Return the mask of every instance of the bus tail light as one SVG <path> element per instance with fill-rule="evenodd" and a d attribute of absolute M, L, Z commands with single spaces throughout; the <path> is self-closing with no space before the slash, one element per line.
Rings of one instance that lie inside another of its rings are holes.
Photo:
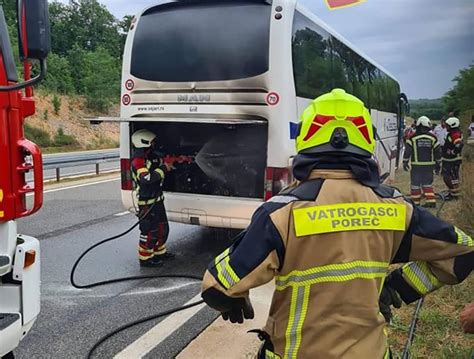
<path fill-rule="evenodd" d="M 289 168 L 276 168 L 268 167 L 266 169 L 265 192 L 265 198 L 264 196 L 265 202 L 273 196 L 277 194 L 289 184 L 290 180 L 290 172 Z"/>
<path fill-rule="evenodd" d="M 132 189 L 131 167 L 131 160 L 129 159 L 121 159 L 120 164 L 121 162 L 121 184 L 122 190 L 127 190 L 131 191 Z"/>

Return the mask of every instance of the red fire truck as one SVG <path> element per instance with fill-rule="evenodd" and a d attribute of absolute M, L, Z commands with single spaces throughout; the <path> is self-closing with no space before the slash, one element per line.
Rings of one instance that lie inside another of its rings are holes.
<path fill-rule="evenodd" d="M 50 36 L 47 0 L 17 0 L 17 21 L 20 57 L 23 63 L 24 82 L 19 80 L 3 9 L 0 5 L 0 357 L 12 357 L 12 351 L 32 327 L 40 311 L 40 248 L 38 239 L 18 234 L 16 220 L 33 214 L 42 207 L 43 193 L 42 157 L 39 147 L 24 137 L 23 124 L 26 118 L 36 113 L 32 87 L 44 78 L 46 71 L 46 58 L 50 48 Z M 34 173 L 34 183 L 26 183 L 25 174 L 30 171 Z M 31 78 L 32 67 L 36 63 L 39 69 L 38 76 Z M 26 196 L 32 196 L 31 206 Z"/>

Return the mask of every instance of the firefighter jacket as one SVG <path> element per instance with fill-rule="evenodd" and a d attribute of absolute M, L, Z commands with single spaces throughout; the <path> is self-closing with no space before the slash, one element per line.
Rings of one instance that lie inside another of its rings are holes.
<path fill-rule="evenodd" d="M 131 172 L 134 185 L 134 190 L 138 193 L 138 206 L 150 205 L 157 201 L 163 201 L 164 197 L 163 196 L 162 186 L 165 175 L 166 168 L 160 155 L 149 153 L 146 150 L 140 149 L 135 151 L 131 164 Z"/>
<path fill-rule="evenodd" d="M 461 282 L 472 270 L 474 259 L 474 244 L 472 238 L 457 228 L 437 218 L 424 209 L 412 205 L 395 189 L 368 181 L 373 187 L 361 184 L 352 171 L 315 169 L 306 180 L 274 197 L 256 210 L 249 226 L 236 242 L 213 261 L 204 275 L 202 294 L 217 290 L 228 298 L 247 298 L 250 289 L 274 280 L 276 286 L 265 330 L 269 335 L 274 349 L 266 352 L 267 357 L 276 358 L 340 359 L 345 358 L 389 358 L 384 316 L 379 313 L 379 296 L 390 264 L 413 262 L 402 272 L 407 293 L 423 295 L 442 285 Z"/>
<path fill-rule="evenodd" d="M 407 163 L 410 161 L 412 166 L 433 166 L 437 163 L 441 163 L 441 148 L 436 136 L 427 129 L 417 129 L 416 134 L 406 141 L 406 144 L 404 156 L 404 162 Z"/>
<path fill-rule="evenodd" d="M 462 131 L 456 128 L 449 131 L 446 139 L 445 143 L 442 148 L 442 155 L 443 161 L 453 162 L 462 160 L 463 138 Z"/>

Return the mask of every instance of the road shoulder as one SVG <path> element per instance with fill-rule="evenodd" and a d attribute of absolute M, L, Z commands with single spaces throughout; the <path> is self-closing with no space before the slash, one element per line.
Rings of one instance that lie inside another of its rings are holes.
<path fill-rule="evenodd" d="M 228 359 L 253 358 L 256 354 L 261 343 L 255 334 L 246 333 L 250 330 L 255 329 L 260 329 L 265 325 L 269 310 L 275 283 L 271 282 L 266 285 L 252 290 L 250 296 L 255 312 L 255 319 L 250 321 L 246 321 L 242 324 L 233 324 L 224 320 L 220 317 L 209 326 L 184 349 L 176 358 L 181 359 L 212 358 L 220 358 L 224 357 Z"/>

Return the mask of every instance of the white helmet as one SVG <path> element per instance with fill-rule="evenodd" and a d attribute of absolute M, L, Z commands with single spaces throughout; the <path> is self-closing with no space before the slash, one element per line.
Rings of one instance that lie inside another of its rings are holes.
<path fill-rule="evenodd" d="M 142 129 L 137 131 L 133 134 L 131 138 L 133 146 L 136 148 L 147 148 L 151 147 L 153 140 L 157 139 L 156 138 L 156 135 L 152 132 L 148 130 L 144 129 Z"/>
<path fill-rule="evenodd" d="M 420 116 L 416 122 L 416 126 L 422 126 L 431 128 L 432 124 L 431 125 L 431 120 L 426 116 Z"/>
<path fill-rule="evenodd" d="M 460 125 L 460 120 L 458 118 L 454 117 L 450 117 L 445 121 L 446 125 L 447 125 L 451 128 L 458 128 Z"/>

